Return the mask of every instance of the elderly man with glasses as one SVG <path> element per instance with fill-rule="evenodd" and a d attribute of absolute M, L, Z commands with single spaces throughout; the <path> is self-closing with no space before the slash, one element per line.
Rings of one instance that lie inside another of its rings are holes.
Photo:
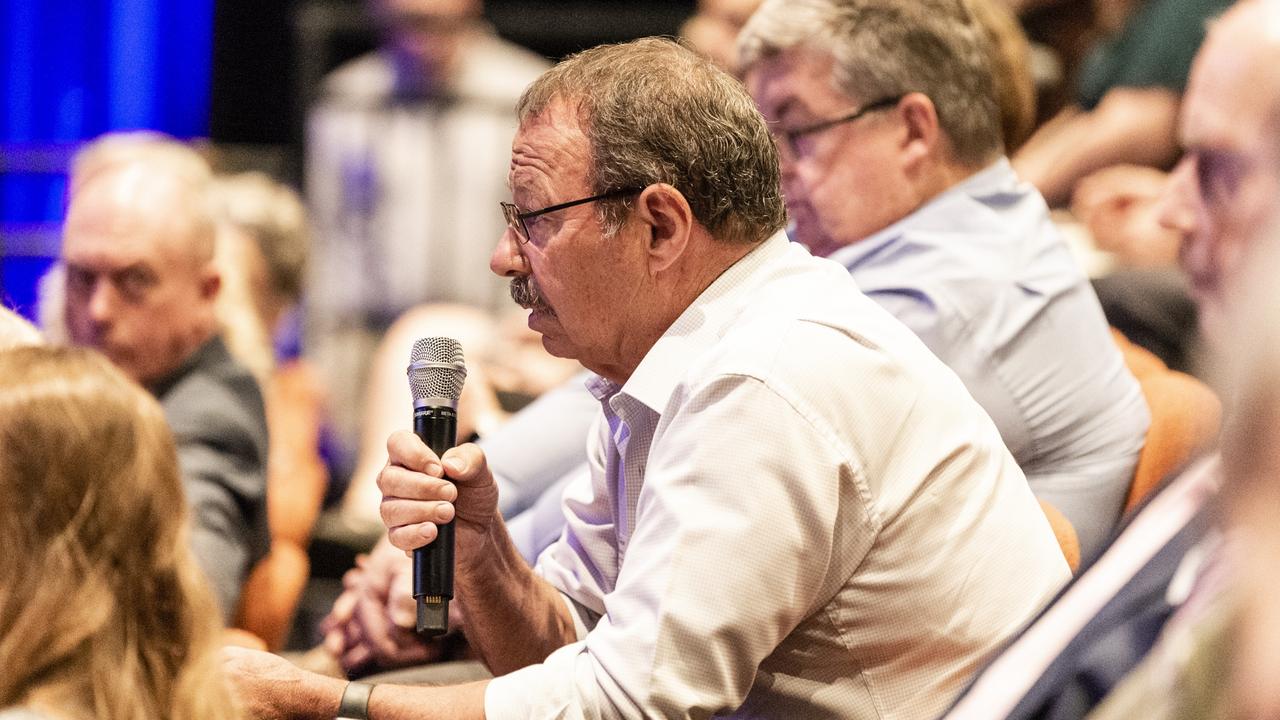
<path fill-rule="evenodd" d="M 999 115 L 982 29 L 964 0 L 770 0 L 752 17 L 739 40 L 740 60 L 749 90 L 778 137 L 785 194 L 796 240 L 847 267 L 861 290 L 913 330 L 954 371 L 995 422 L 1037 496 L 1061 510 L 1076 527 L 1084 557 L 1098 549 L 1119 518 L 1149 419 L 1138 385 L 1125 366 L 1091 288 L 1051 222 L 1044 201 L 1032 186 L 1019 181 L 1003 155 Z"/>
<path fill-rule="evenodd" d="M 464 444 L 437 457 L 412 433 L 393 434 L 379 483 L 390 541 L 406 552 L 432 542 L 438 522 L 456 521 L 456 599 L 466 613 L 468 639 L 496 678 L 456 687 L 367 687 L 302 673 L 264 654 L 235 653 L 229 661 L 246 708 L 256 716 L 402 718 L 875 717 L 928 718 L 940 710 L 974 667 L 1053 594 L 1068 574 L 1056 541 L 994 425 L 957 380 L 908 329 L 860 293 L 845 271 L 786 240 L 776 150 L 761 116 L 740 84 L 707 61 L 668 40 L 650 39 L 583 52 L 543 75 L 521 99 L 509 175 L 515 209 L 490 258 L 551 353 L 575 358 L 598 376 L 589 381 L 601 409 L 590 444 L 590 477 L 569 487 L 563 502 L 567 528 L 532 569 L 521 559 L 497 511 L 497 489 L 480 447 Z"/>
<path fill-rule="evenodd" d="M 952 368 L 991 417 L 1038 495 L 1067 514 L 1080 537 L 1085 558 L 1101 545 L 1120 514 L 1148 422 L 1145 401 L 1112 341 L 1091 289 L 1049 220 L 1046 206 L 1034 188 L 1018 180 L 1003 157 L 994 90 L 982 33 L 960 0 L 809 0 L 765 5 L 742 38 L 747 79 L 778 140 L 793 238 L 843 264 L 863 292 L 921 336 L 930 350 Z M 529 510 L 507 519 L 515 541 L 530 562 L 558 535 L 565 522 L 559 507 L 560 488 L 586 473 L 585 443 L 593 401 L 576 381 L 481 441 L 507 500 L 527 507 L 540 489 L 559 481 Z M 383 542 L 363 583 L 377 592 L 348 591 L 363 608 L 330 623 L 330 638 L 342 641 L 345 666 L 362 670 L 371 657 L 385 669 L 418 660 L 422 644 L 402 627 L 413 619 L 408 589 L 390 586 L 387 578 L 408 572 L 404 556 Z M 521 240 L 573 209 L 555 197 L 502 208 Z M 576 455 L 545 466 L 582 467 L 563 476 L 537 472 L 534 460 L 556 454 L 547 444 L 530 441 L 532 427 L 579 438 Z M 625 184 L 601 187 L 610 197 L 584 197 L 583 204 L 637 193 Z"/>

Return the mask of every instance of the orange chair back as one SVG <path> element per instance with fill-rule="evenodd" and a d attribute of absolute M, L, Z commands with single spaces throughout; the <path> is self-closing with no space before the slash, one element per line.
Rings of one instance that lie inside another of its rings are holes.
<path fill-rule="evenodd" d="M 1126 513 L 1138 505 L 1164 478 L 1213 446 L 1220 430 L 1222 412 L 1221 401 L 1208 386 L 1190 375 L 1169 369 L 1159 358 L 1145 349 L 1132 343 L 1113 328 L 1113 337 L 1123 353 L 1127 367 L 1138 380 L 1150 411 L 1151 423 L 1137 464 L 1125 507 Z"/>

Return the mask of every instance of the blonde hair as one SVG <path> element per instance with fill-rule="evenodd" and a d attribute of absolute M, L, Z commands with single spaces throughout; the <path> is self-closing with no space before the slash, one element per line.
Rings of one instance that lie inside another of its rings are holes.
<path fill-rule="evenodd" d="M 42 344 L 42 339 L 35 327 L 19 315 L 3 307 L 0 307 L 0 351 L 23 346 Z"/>
<path fill-rule="evenodd" d="M 222 289 L 217 299 L 217 311 L 225 339 L 233 355 L 253 372 L 260 382 L 266 382 L 275 365 L 272 319 L 267 308 L 275 306 L 280 311 L 300 300 L 310 241 L 304 204 L 295 191 L 258 171 L 216 177 L 213 184 L 213 198 L 219 221 L 215 262 L 223 279 Z M 257 287 L 251 278 L 260 258 L 267 287 Z"/>
<path fill-rule="evenodd" d="M 1017 18 L 1002 0 L 966 0 L 973 16 L 986 32 L 994 84 L 1000 115 L 1000 123 L 1005 152 L 1010 155 L 1024 143 L 1035 128 L 1037 101 L 1035 83 L 1031 70 L 1030 43 Z"/>
<path fill-rule="evenodd" d="M 0 577 L 5 577 L 0 603 L 0 708 L 31 703 L 63 714 L 117 720 L 228 719 L 238 716 L 217 664 L 217 606 L 187 547 L 186 514 L 174 443 L 159 405 L 100 355 L 85 349 L 26 347 L 0 353 L 0 547 Z"/>
<path fill-rule="evenodd" d="M 310 237 L 304 204 L 296 191 L 259 171 L 216 177 L 214 183 L 215 205 L 222 220 L 241 229 L 254 240 L 265 261 L 273 291 L 290 301 L 298 301 L 302 293 L 310 245 Z"/>

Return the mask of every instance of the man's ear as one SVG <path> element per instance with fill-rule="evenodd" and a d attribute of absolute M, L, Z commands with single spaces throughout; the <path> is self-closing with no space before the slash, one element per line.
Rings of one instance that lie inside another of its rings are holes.
<path fill-rule="evenodd" d="M 636 214 L 649 232 L 647 251 L 651 275 L 670 268 L 687 249 L 695 220 L 688 202 L 676 188 L 664 183 L 649 185 L 640 195 L 637 201 Z"/>
<path fill-rule="evenodd" d="M 909 167 L 917 165 L 925 158 L 935 153 L 941 138 L 941 132 L 936 109 L 931 99 L 922 93 L 914 92 L 906 95 L 898 104 L 896 110 L 902 122 L 901 148 L 903 152 L 904 164 Z"/>

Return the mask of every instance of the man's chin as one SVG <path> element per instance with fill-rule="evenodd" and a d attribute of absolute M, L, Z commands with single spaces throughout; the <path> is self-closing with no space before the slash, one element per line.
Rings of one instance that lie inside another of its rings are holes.
<path fill-rule="evenodd" d="M 555 313 L 544 305 L 541 305 L 528 308 L 529 314 L 527 318 L 527 324 L 530 329 L 543 334 L 555 323 L 556 318 Z"/>
<path fill-rule="evenodd" d="M 563 329 L 559 324 L 555 314 L 545 307 L 531 309 L 527 323 L 529 328 L 539 334 L 542 345 L 549 354 L 556 357 L 571 359 L 576 359 L 565 341 Z"/>

